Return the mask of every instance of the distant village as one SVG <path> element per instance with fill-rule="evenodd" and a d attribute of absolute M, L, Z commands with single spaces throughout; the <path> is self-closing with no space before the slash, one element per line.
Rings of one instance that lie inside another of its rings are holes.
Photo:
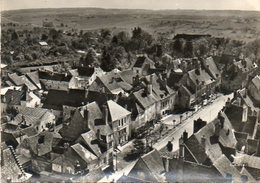
<path fill-rule="evenodd" d="M 54 48 L 53 43 L 44 38 L 33 43 L 49 62 L 37 62 L 32 60 L 22 63 L 22 51 L 16 54 L 16 46 L 5 48 L 4 58 L 13 58 L 1 63 L 1 169 L 3 182 L 148 182 L 255 182 L 260 181 L 260 74 L 257 61 L 245 55 L 221 52 L 217 48 L 208 50 L 200 48 L 200 53 L 194 55 L 190 44 L 201 39 L 212 39 L 211 35 L 176 34 L 174 38 L 174 49 L 178 51 L 180 42 L 186 40 L 186 48 L 175 55 L 162 51 L 164 46 L 158 43 L 150 50 L 146 47 L 152 43 L 138 42 L 136 51 L 129 51 L 123 56 L 112 55 L 110 50 L 96 45 L 81 49 L 74 48 L 73 53 L 79 56 L 63 63 L 59 56 L 64 55 L 58 47 L 67 47 L 61 44 Z M 148 35 L 135 28 L 132 34 L 139 40 Z M 111 38 L 113 48 L 120 43 L 119 38 Z M 99 37 L 88 40 L 92 43 L 100 41 Z M 17 41 L 17 37 L 12 33 L 12 41 Z M 65 30 L 59 34 L 72 35 Z M 116 62 L 109 60 L 110 56 L 116 58 Z M 104 37 L 103 44 L 108 40 Z M 69 60 L 70 49 L 67 54 Z"/>

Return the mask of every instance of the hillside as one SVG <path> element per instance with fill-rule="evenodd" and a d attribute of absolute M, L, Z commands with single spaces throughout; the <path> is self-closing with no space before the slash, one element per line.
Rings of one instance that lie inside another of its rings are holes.
<path fill-rule="evenodd" d="M 178 33 L 196 33 L 211 34 L 218 37 L 228 37 L 232 39 L 236 39 L 246 41 L 250 41 L 260 36 L 260 12 L 252 11 L 228 11 L 188 10 L 140 10 L 118 9 L 83 8 L 68 8 L 64 9 L 41 9 L 19 10 L 6 11 L 2 12 L 2 24 L 5 24 L 9 22 L 17 23 L 23 26 L 42 26 L 43 19 L 53 22 L 56 28 L 61 29 L 70 29 L 75 28 L 79 30 L 94 30 L 102 28 L 110 28 L 115 32 L 122 30 L 130 31 L 134 27 L 139 26 L 153 34 L 164 34 L 170 37 Z M 65 26 L 61 26 L 62 23 Z"/>

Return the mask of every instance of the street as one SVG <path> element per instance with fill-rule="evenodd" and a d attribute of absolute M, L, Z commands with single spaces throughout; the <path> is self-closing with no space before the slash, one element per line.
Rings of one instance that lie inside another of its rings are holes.
<path fill-rule="evenodd" d="M 229 95 L 222 95 L 213 101 L 213 103 L 207 105 L 202 108 L 198 111 L 192 115 L 189 112 L 188 116 L 189 116 L 186 120 L 186 114 L 183 114 L 183 118 L 182 123 L 177 126 L 176 127 L 174 131 L 172 132 L 167 136 L 158 142 L 153 145 L 153 148 L 159 150 L 166 146 L 166 145 L 170 140 L 172 142 L 173 146 L 173 151 L 174 151 L 178 150 L 179 146 L 179 139 L 185 129 L 188 133 L 188 137 L 189 136 L 193 134 L 193 121 L 198 119 L 199 118 L 200 118 L 208 123 L 210 122 L 217 117 L 218 113 L 223 107 L 228 98 L 232 98 L 233 93 Z M 170 115 L 162 121 L 163 123 L 172 128 L 173 128 L 173 120 L 176 120 L 177 125 L 180 122 L 180 115 Z"/>
<path fill-rule="evenodd" d="M 185 130 L 188 132 L 188 136 L 191 136 L 193 133 L 193 121 L 200 118 L 208 123 L 217 117 L 218 113 L 224 106 L 228 98 L 232 98 L 233 94 L 228 95 L 221 95 L 217 98 L 211 103 L 201 108 L 196 112 L 189 112 L 187 118 L 186 114 L 169 115 L 162 119 L 163 123 L 168 126 L 169 132 L 160 139 L 155 143 L 153 144 L 153 148 L 160 150 L 166 146 L 169 140 L 173 145 L 173 152 L 179 149 L 179 139 Z M 136 160 L 128 162 L 124 160 L 124 156 L 133 148 L 133 141 L 129 141 L 123 148 L 119 148 L 123 151 L 117 154 L 117 162 L 114 162 L 114 164 L 117 163 L 118 170 L 112 175 L 101 180 L 101 182 L 108 182 L 112 180 L 116 180 L 123 175 L 126 170 L 132 166 Z M 173 120 L 176 120 L 175 125 L 177 126 L 173 129 Z M 180 119 L 180 115 L 182 115 L 182 123 L 179 125 Z"/>

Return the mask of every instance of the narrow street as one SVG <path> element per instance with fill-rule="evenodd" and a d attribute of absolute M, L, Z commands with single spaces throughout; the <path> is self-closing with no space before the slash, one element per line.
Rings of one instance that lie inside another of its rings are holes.
<path fill-rule="evenodd" d="M 211 103 L 201 108 L 196 112 L 190 112 L 188 113 L 188 117 L 187 119 L 186 113 L 181 115 L 183 115 L 182 122 L 183 123 L 179 124 L 180 120 L 180 115 L 182 114 L 175 115 L 171 115 L 167 116 L 163 119 L 162 120 L 163 123 L 167 125 L 170 130 L 168 134 L 162 137 L 159 141 L 154 144 L 153 143 L 153 148 L 160 150 L 163 148 L 167 145 L 168 141 L 171 141 L 173 145 L 173 152 L 179 149 L 179 139 L 184 131 L 186 130 L 188 132 L 188 136 L 191 136 L 193 132 L 193 121 L 198 119 L 199 118 L 208 122 L 209 123 L 210 122 L 217 117 L 218 113 L 224 106 L 228 98 L 232 98 L 234 94 L 229 94 L 231 95 L 221 95 L 217 98 Z M 122 148 L 121 147 L 121 152 L 117 154 L 117 165 L 118 171 L 117 171 L 113 174 L 112 175 L 101 180 L 101 182 L 108 182 L 113 180 L 117 180 L 119 177 L 123 175 L 125 171 L 132 166 L 136 161 L 137 160 L 132 161 L 128 161 L 128 162 L 124 160 L 124 157 L 133 147 L 132 141 L 131 141 Z M 175 129 L 173 129 L 173 120 L 175 120 L 177 125 Z"/>
<path fill-rule="evenodd" d="M 152 146 L 156 149 L 159 150 L 166 146 L 166 145 L 170 140 L 173 144 L 173 151 L 174 151 L 178 150 L 179 146 L 179 139 L 184 131 L 186 130 L 187 131 L 189 136 L 192 135 L 193 131 L 193 121 L 198 119 L 199 118 L 200 118 L 205 121 L 210 122 L 217 117 L 218 113 L 223 107 L 228 98 L 232 98 L 232 94 L 228 95 L 222 95 L 215 99 L 212 103 L 205 106 L 198 111 L 196 112 L 192 115 L 189 113 L 188 115 L 188 119 L 183 113 L 183 118 L 182 123 L 177 126 L 176 127 L 174 131 L 172 132 L 167 136 Z M 173 128 L 173 122 L 171 121 L 176 120 L 177 125 L 178 124 L 180 121 L 180 115 L 179 115 L 170 115 L 170 116 L 164 119 L 163 122 L 165 124 L 171 128 Z"/>

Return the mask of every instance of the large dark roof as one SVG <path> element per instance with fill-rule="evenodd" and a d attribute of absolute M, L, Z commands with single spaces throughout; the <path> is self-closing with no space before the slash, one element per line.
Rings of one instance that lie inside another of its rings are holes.
<path fill-rule="evenodd" d="M 49 91 L 46 98 L 43 102 L 43 108 L 58 110 L 62 110 L 62 106 L 65 105 L 75 107 L 84 106 L 87 102 L 91 102 L 95 101 L 100 105 L 104 104 L 107 100 L 112 99 L 114 99 L 114 95 L 110 94 L 106 94 L 93 91 L 88 91 L 76 89 L 72 89 L 68 91 L 54 90 L 49 90 Z"/>
<path fill-rule="evenodd" d="M 190 40 L 197 39 L 205 37 L 211 37 L 211 35 L 207 34 L 178 34 L 172 39 L 183 39 Z"/>
<path fill-rule="evenodd" d="M 60 81 L 64 81 L 69 82 L 71 80 L 72 76 L 72 75 L 63 74 L 59 73 L 55 73 L 46 71 L 39 71 L 39 78 L 42 79 L 51 80 Z"/>
<path fill-rule="evenodd" d="M 78 67 L 77 70 L 78 68 L 78 72 L 79 76 L 82 76 L 91 77 L 94 72 L 95 69 L 94 68 L 84 67 Z"/>
<path fill-rule="evenodd" d="M 143 66 L 146 62 L 149 66 L 149 64 L 154 64 L 152 60 L 146 56 L 139 56 L 136 61 L 133 67 L 138 67 L 139 68 L 143 67 Z"/>
<path fill-rule="evenodd" d="M 87 102 L 87 100 L 85 96 L 85 90 L 69 90 L 69 92 L 65 91 L 57 90 L 49 90 L 49 91 L 46 98 L 43 102 L 43 108 L 58 110 L 62 110 L 62 106 L 65 105 L 76 107 L 82 106 L 84 102 Z"/>

